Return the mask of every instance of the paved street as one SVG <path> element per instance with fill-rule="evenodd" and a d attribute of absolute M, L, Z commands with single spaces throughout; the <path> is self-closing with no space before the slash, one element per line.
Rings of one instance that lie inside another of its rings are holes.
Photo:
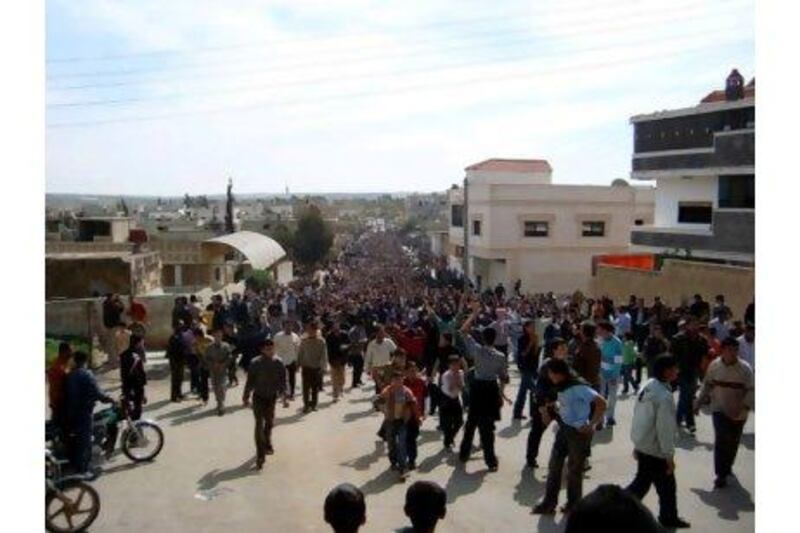
<path fill-rule="evenodd" d="M 250 470 L 254 462 L 252 414 L 241 406 L 242 386 L 229 390 L 230 412 L 221 418 L 215 415 L 211 403 L 205 408 L 194 399 L 178 404 L 169 403 L 165 367 L 152 367 L 148 395 L 151 402 L 145 416 L 161 423 L 167 437 L 164 449 L 154 463 L 135 465 L 120 453 L 104 465 L 105 473 L 94 483 L 102 498 L 102 511 L 92 531 L 149 532 L 186 531 L 329 531 L 322 518 L 322 502 L 329 488 L 346 480 L 362 488 L 367 497 L 367 523 L 363 531 L 389 531 L 408 524 L 402 511 L 405 488 L 416 479 L 433 479 L 446 488 L 448 496 L 447 517 L 436 531 L 561 531 L 562 515 L 545 519 L 531 514 L 531 509 L 543 494 L 546 468 L 532 472 L 524 468 L 524 452 L 529 423 L 511 424 L 508 405 L 498 426 L 497 451 L 500 461 L 499 472 L 489 474 L 478 451 L 465 466 L 457 462 L 455 455 L 443 450 L 435 419 L 425 420 L 421 433 L 418 466 L 405 485 L 397 482 L 396 473 L 389 470 L 384 446 L 375 435 L 382 416 L 372 411 L 368 389 L 349 392 L 343 401 L 332 405 L 327 385 L 319 411 L 303 416 L 299 399 L 287 409 L 278 408 L 278 419 L 273 438 L 276 451 L 261 473 Z M 680 439 L 677 461 L 679 511 L 693 525 L 693 531 L 754 531 L 754 419 L 749 420 L 734 470 L 738 477 L 724 491 L 714 491 L 711 443 L 713 439 L 710 417 L 700 416 L 696 440 L 685 435 Z M 618 427 L 597 434 L 593 448 L 592 467 L 584 483 L 585 493 L 601 483 L 627 484 L 635 468 L 628 434 L 633 402 L 632 396 L 618 402 Z M 539 462 L 546 465 L 553 436 L 552 428 L 543 439 Z M 103 386 L 117 393 L 118 383 L 115 372 L 101 377 Z M 644 502 L 657 512 L 657 500 L 653 489 Z M 510 394 L 517 389 L 513 379 Z"/>

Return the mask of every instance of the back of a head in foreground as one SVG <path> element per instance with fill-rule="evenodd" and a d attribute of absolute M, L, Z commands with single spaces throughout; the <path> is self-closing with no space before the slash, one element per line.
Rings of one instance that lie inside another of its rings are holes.
<path fill-rule="evenodd" d="M 617 485 L 604 484 L 599 486 L 580 500 L 569 515 L 564 533 L 597 533 L 612 532 L 619 533 L 625 531 L 641 533 L 664 533 L 665 531 L 655 519 L 651 512 L 633 495 Z"/>
<path fill-rule="evenodd" d="M 343 483 L 333 488 L 326 497 L 324 505 L 324 519 L 336 533 L 355 533 L 366 521 L 366 507 L 363 492 L 350 483 Z"/>
<path fill-rule="evenodd" d="M 438 521 L 446 516 L 446 506 L 447 498 L 445 490 L 435 483 L 430 481 L 417 481 L 407 489 L 404 511 L 411 521 L 415 531 L 432 531 Z"/>

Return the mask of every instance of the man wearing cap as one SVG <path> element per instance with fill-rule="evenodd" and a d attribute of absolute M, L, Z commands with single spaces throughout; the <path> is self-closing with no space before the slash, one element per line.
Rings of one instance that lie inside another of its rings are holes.
<path fill-rule="evenodd" d="M 250 406 L 252 397 L 252 408 L 255 420 L 256 466 L 258 470 L 262 469 L 266 456 L 274 453 L 271 438 L 272 429 L 274 424 L 275 406 L 278 397 L 282 399 L 284 407 L 288 407 L 288 402 L 286 394 L 286 372 L 283 362 L 275 356 L 273 341 L 268 338 L 258 344 L 259 355 L 252 360 L 247 370 L 247 377 L 244 389 L 243 402 L 245 406 Z"/>

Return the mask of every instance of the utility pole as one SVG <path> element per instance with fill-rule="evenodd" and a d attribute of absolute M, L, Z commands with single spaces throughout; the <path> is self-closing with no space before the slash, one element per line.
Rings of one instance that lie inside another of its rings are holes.
<path fill-rule="evenodd" d="M 463 265 L 463 269 L 465 280 L 469 283 L 470 277 L 469 246 L 469 220 L 468 197 L 468 180 L 465 175 L 463 182 L 463 198 L 462 223 L 464 242 Z"/>

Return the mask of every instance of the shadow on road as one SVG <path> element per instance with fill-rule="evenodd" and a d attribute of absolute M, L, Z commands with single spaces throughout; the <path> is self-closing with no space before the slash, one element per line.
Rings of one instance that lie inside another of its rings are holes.
<path fill-rule="evenodd" d="M 428 473 L 434 470 L 438 466 L 445 463 L 445 459 L 452 455 L 452 452 L 442 447 L 436 454 L 428 457 L 418 464 L 417 469 L 418 473 Z"/>
<path fill-rule="evenodd" d="M 520 434 L 523 429 L 523 426 L 520 420 L 513 420 L 512 423 L 501 430 L 497 434 L 498 437 L 506 439 L 512 438 Z"/>
<path fill-rule="evenodd" d="M 691 434 L 681 430 L 676 441 L 676 447 L 681 449 L 690 450 L 701 447 L 708 451 L 713 450 L 713 444 L 699 441 Z"/>
<path fill-rule="evenodd" d="M 340 464 L 341 466 L 345 466 L 353 468 L 357 470 L 368 470 L 372 464 L 376 463 L 382 457 L 386 455 L 386 444 L 382 441 L 375 441 L 375 450 L 367 454 L 352 460 Z"/>
<path fill-rule="evenodd" d="M 103 468 L 101 471 L 101 475 L 107 475 L 125 471 L 133 469 L 148 464 L 148 462 L 143 462 L 139 463 L 135 462 L 130 462 L 126 463 L 123 463 L 107 469 Z"/>
<path fill-rule="evenodd" d="M 362 485 L 359 489 L 366 495 L 364 496 L 378 494 L 387 490 L 399 482 L 399 473 L 390 469 L 387 469 L 382 472 L 376 477 Z"/>
<path fill-rule="evenodd" d="M 209 490 L 215 488 L 219 483 L 239 479 L 250 476 L 259 475 L 259 472 L 253 469 L 255 462 L 255 457 L 252 457 L 240 465 L 231 469 L 221 470 L 215 469 L 205 474 L 198 482 L 198 491 Z"/>
<path fill-rule="evenodd" d="M 608 444 L 612 442 L 614 433 L 614 427 L 610 427 L 606 426 L 603 430 L 595 432 L 592 438 L 591 445 L 602 444 Z"/>
<path fill-rule="evenodd" d="M 149 412 L 157 410 L 169 404 L 171 400 L 167 399 L 163 399 L 165 400 L 160 400 L 156 402 L 145 404 L 145 412 Z"/>
<path fill-rule="evenodd" d="M 293 415 L 285 416 L 278 418 L 277 415 L 273 426 L 278 426 L 282 425 L 291 424 L 300 420 L 306 415 L 299 407 Z"/>
<path fill-rule="evenodd" d="M 755 437 L 754 433 L 743 433 L 740 442 L 746 449 L 751 450 L 755 450 Z"/>
<path fill-rule="evenodd" d="M 539 498 L 543 495 L 545 483 L 536 479 L 534 475 L 534 470 L 524 467 L 520 471 L 520 479 L 514 490 L 514 500 L 522 507 L 532 508 L 538 502 Z"/>
<path fill-rule="evenodd" d="M 365 418 L 377 413 L 371 405 L 368 410 L 351 413 L 346 413 L 343 417 L 343 421 L 347 423 L 355 421 L 362 418 Z"/>
<path fill-rule="evenodd" d="M 204 407 L 202 411 L 196 411 L 191 414 L 178 418 L 173 419 L 171 423 L 172 426 L 176 426 L 214 416 L 217 416 L 216 406 L 211 403 Z M 244 404 L 239 404 L 232 407 L 225 407 L 225 417 L 239 410 L 245 409 Z"/>
<path fill-rule="evenodd" d="M 157 420 L 165 420 L 165 419 L 182 417 L 191 413 L 202 407 L 202 404 L 193 400 L 187 400 L 191 402 L 191 404 L 185 407 L 176 410 L 161 414 L 156 417 Z"/>
<path fill-rule="evenodd" d="M 755 512 L 755 506 L 751 494 L 734 478 L 730 478 L 728 487 L 710 491 L 697 488 L 691 489 L 700 499 L 707 506 L 716 508 L 718 516 L 722 519 L 732 521 L 739 520 L 739 512 Z"/>
<path fill-rule="evenodd" d="M 421 430 L 419 436 L 418 445 L 426 444 L 425 443 L 437 441 L 441 438 L 441 433 L 437 430 Z"/>
<path fill-rule="evenodd" d="M 556 518 L 551 515 L 541 515 L 534 531 L 545 533 L 555 533 L 562 532 L 566 522 L 566 518 L 561 518 L 561 522 L 556 522 Z"/>
<path fill-rule="evenodd" d="M 446 485 L 447 500 L 448 504 L 453 504 L 459 497 L 473 493 L 479 489 L 483 482 L 484 477 L 488 474 L 488 469 L 484 469 L 473 473 L 467 473 L 464 464 L 458 461 Z"/>

